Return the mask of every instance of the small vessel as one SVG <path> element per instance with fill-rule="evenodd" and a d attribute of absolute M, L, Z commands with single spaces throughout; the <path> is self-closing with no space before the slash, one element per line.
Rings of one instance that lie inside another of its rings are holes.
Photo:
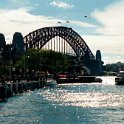
<path fill-rule="evenodd" d="M 45 85 L 45 86 L 49 87 L 53 87 L 57 86 L 57 82 L 53 77 L 51 74 L 47 74 L 47 79 Z"/>
<path fill-rule="evenodd" d="M 115 78 L 115 85 L 124 85 L 124 71 L 119 71 L 119 72 Z"/>

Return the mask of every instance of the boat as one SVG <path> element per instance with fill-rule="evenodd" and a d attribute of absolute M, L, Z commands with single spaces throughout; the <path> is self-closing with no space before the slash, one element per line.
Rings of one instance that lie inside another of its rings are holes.
<path fill-rule="evenodd" d="M 53 77 L 51 74 L 47 74 L 47 79 L 45 85 L 47 87 L 56 87 L 57 86 L 57 82 Z"/>
<path fill-rule="evenodd" d="M 58 75 L 57 80 L 57 84 L 70 83 L 95 83 L 93 82 L 97 83 L 95 82 L 101 83 L 102 81 L 102 79 L 100 78 L 98 78 L 94 76 L 90 76 L 78 75 L 79 76 L 71 75 Z"/>
<path fill-rule="evenodd" d="M 119 71 L 120 72 L 116 74 L 118 75 L 115 77 L 115 85 L 124 85 L 124 71 Z"/>

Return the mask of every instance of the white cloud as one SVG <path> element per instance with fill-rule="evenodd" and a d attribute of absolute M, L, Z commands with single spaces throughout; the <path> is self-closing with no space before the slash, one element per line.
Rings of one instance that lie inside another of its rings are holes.
<path fill-rule="evenodd" d="M 17 31 L 22 33 L 23 35 L 24 36 L 28 34 L 30 32 L 43 27 L 53 26 L 57 26 L 58 25 L 58 26 L 63 25 L 66 21 L 67 20 L 62 20 L 51 17 L 48 17 L 40 15 L 31 15 L 28 11 L 30 10 L 27 8 L 20 8 L 22 9 L 12 10 L 6 10 L 0 9 L 0 25 L 1 23 L 0 32 L 3 33 L 6 37 L 6 41 L 10 43 L 12 40 L 12 34 L 13 36 L 14 32 L 18 32 Z M 95 27 L 95 25 L 90 25 L 92 24 L 85 23 L 78 21 L 70 20 L 71 22 L 71 24 L 79 25 L 83 27 Z M 63 22 L 60 24 L 57 24 L 58 20 L 59 21 Z"/>
<path fill-rule="evenodd" d="M 100 25 L 98 27 L 94 28 L 94 33 L 98 33 L 102 35 L 84 36 L 83 36 L 85 41 L 87 41 L 87 43 L 91 50 L 95 55 L 96 50 L 99 49 L 100 49 L 103 55 L 103 61 L 106 63 L 110 63 L 117 62 L 119 61 L 124 62 L 124 27 L 124 13 L 123 15 L 124 9 L 124 0 L 121 0 L 116 3 L 112 4 L 103 10 L 95 10 L 92 14 L 91 12 L 91 17 L 95 19 L 99 22 Z"/>
<path fill-rule="evenodd" d="M 95 55 L 97 50 L 101 50 L 102 58 L 102 60 L 106 63 L 110 63 L 117 62 L 119 61 L 124 62 L 124 50 L 123 45 L 124 47 L 124 42 L 121 41 L 124 39 L 124 36 L 110 36 L 94 35 L 86 35 L 82 36 L 82 37 L 93 53 Z"/>
<path fill-rule="evenodd" d="M 39 4 L 35 3 L 32 4 L 31 1 L 25 0 L 10 0 L 11 3 L 13 7 L 19 8 L 22 7 L 29 11 L 31 11 L 37 8 L 38 6 L 39 8 Z"/>
<path fill-rule="evenodd" d="M 67 9 L 69 9 L 73 7 L 73 5 L 68 4 L 65 2 L 58 1 L 54 1 L 49 4 L 55 7 Z"/>
<path fill-rule="evenodd" d="M 23 35 L 24 36 L 27 34 L 32 31 L 40 28 L 49 26 L 53 26 L 57 25 L 58 20 L 51 17 L 39 16 L 37 16 L 29 14 L 27 10 L 26 9 L 10 10 L 1 10 L 0 8 L 0 25 L 1 23 L 0 29 L 0 33 L 3 33 L 6 37 L 7 42 L 9 42 L 10 43 L 12 39 L 10 39 L 15 32 L 21 32 Z"/>
<path fill-rule="evenodd" d="M 103 26 L 99 26 L 96 30 L 96 32 L 97 32 L 101 34 L 108 35 L 124 35 L 124 13 L 123 15 L 124 9 L 124 0 L 121 0 L 121 1 L 115 4 L 111 4 L 113 5 L 107 7 L 104 11 L 95 10 L 95 11 L 90 15 L 94 18 Z"/>
<path fill-rule="evenodd" d="M 115 57 L 110 56 L 106 56 L 104 57 L 104 61 L 105 63 L 103 64 L 109 64 L 113 63 L 122 62 L 124 63 L 124 57 L 120 56 L 113 56 Z"/>
<path fill-rule="evenodd" d="M 20 2 L 20 0 L 10 0 L 11 2 L 16 3 Z"/>
<path fill-rule="evenodd" d="M 82 21 L 70 20 L 71 24 L 75 24 L 80 26 L 83 27 L 92 28 L 96 28 L 97 26 L 89 23 L 83 22 Z"/>
<path fill-rule="evenodd" d="M 85 35 L 81 37 L 86 41 L 86 43 L 89 45 L 87 46 L 91 46 L 93 52 L 94 51 L 95 51 L 99 49 L 102 51 L 104 51 L 104 53 L 119 54 L 124 54 L 124 52 L 123 45 L 124 47 L 124 42 L 122 42 L 122 37 L 124 40 L 124 35 L 123 37 L 121 36 L 110 36 L 94 35 Z"/>
<path fill-rule="evenodd" d="M 30 4 L 30 2 L 25 0 L 10 0 L 12 3 L 17 4 L 27 4 L 25 5 Z"/>
<path fill-rule="evenodd" d="M 39 7 L 39 4 L 35 3 L 34 5 L 35 7 Z"/>

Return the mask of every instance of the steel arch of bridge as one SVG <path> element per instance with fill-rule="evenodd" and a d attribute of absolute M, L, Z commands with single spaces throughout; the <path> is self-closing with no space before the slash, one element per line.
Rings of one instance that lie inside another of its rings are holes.
<path fill-rule="evenodd" d="M 58 36 L 64 39 L 72 48 L 76 54 L 79 58 L 82 57 L 86 57 L 84 56 L 88 55 L 89 59 L 93 59 L 95 58 L 88 46 L 78 33 L 77 33 L 71 28 L 60 26 L 56 27 L 47 27 L 39 29 L 29 33 L 29 34 L 24 37 L 24 42 L 26 45 L 26 49 L 32 48 L 39 49 L 40 49 L 50 40 L 55 37 Z"/>

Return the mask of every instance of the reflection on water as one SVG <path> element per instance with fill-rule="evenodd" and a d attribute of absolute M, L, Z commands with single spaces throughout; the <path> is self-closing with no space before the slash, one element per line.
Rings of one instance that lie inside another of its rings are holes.
<path fill-rule="evenodd" d="M 53 92 L 48 93 L 48 92 L 43 94 L 46 99 L 51 101 L 53 100 L 58 103 L 60 103 L 60 105 L 68 106 L 72 106 L 87 107 L 124 107 L 124 94 L 108 93 L 97 93 L 93 92 L 81 93 L 66 92 L 64 92 L 66 91 L 62 92 L 61 93 L 63 94 L 59 94 L 60 92 L 57 93 L 60 95 L 56 95 L 55 91 L 53 94 Z"/>
<path fill-rule="evenodd" d="M 103 77 L 103 83 L 97 84 L 83 84 L 79 83 L 75 84 L 66 84 L 60 85 L 56 88 L 46 88 L 38 90 L 28 92 L 8 99 L 9 100 L 5 103 L 0 103 L 0 124 L 23 124 L 23 123 L 27 124 L 31 123 L 36 124 L 80 124 L 113 124 L 123 124 L 124 122 L 124 87 L 122 86 L 115 86 L 114 83 L 114 78 L 112 77 Z"/>
<path fill-rule="evenodd" d="M 111 85 L 115 85 L 115 77 L 113 76 L 107 76 L 109 77 L 102 76 L 104 77 L 100 77 L 103 81 L 102 80 L 102 84 Z"/>

